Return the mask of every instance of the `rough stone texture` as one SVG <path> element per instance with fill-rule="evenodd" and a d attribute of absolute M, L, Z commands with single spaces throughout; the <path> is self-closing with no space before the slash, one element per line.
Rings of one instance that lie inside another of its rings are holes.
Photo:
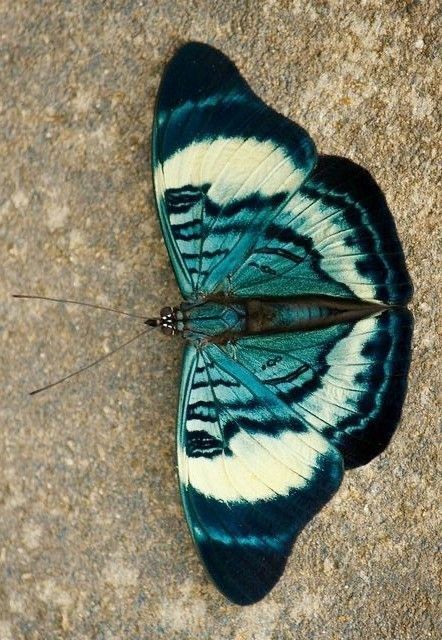
<path fill-rule="evenodd" d="M 440 596 L 435 549 L 438 532 L 436 428 L 441 367 L 437 327 L 441 273 L 437 202 L 437 70 L 437 0 L 255 1 L 151 0 L 85 1 L 3 0 L 0 6 L 1 41 L 0 136 L 1 421 L 0 452 L 0 639 L 15 639 L 289 639 L 440 639 L 438 600 Z M 282 581 L 264 601 L 248 609 L 229 605 L 210 585 L 192 548 L 178 499 L 174 454 L 174 427 L 181 346 L 179 341 L 151 335 L 113 357 L 110 361 L 41 396 L 30 398 L 26 392 L 98 356 L 138 330 L 137 323 L 101 312 L 35 302 L 10 301 L 12 291 L 69 296 L 148 314 L 178 297 L 154 212 L 149 161 L 153 101 L 163 67 L 176 46 L 190 38 L 217 45 L 232 58 L 261 97 L 308 129 L 321 151 L 348 156 L 369 168 L 382 186 L 394 213 L 416 287 L 414 359 L 402 423 L 389 450 L 366 467 L 347 474 L 340 493 L 301 534 Z"/>

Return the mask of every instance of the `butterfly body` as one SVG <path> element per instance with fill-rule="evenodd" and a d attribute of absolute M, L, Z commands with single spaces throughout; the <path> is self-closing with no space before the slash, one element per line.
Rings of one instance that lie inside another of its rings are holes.
<path fill-rule="evenodd" d="M 406 307 L 413 290 L 391 212 L 378 185 L 366 170 L 345 158 L 317 155 L 313 141 L 303 129 L 270 108 L 256 96 L 227 57 L 208 45 L 190 42 L 179 49 L 167 67 L 158 94 L 153 131 L 152 157 L 155 198 L 164 239 L 184 302 L 179 307 L 166 307 L 152 323 L 168 334 L 181 334 L 185 340 L 177 426 L 177 455 L 181 497 L 190 532 L 207 571 L 221 592 L 237 604 L 251 604 L 265 596 L 280 578 L 297 535 L 338 489 L 345 469 L 364 465 L 386 448 L 399 421 L 406 390 L 411 348 L 412 316 Z"/>
<path fill-rule="evenodd" d="M 205 344 L 210 342 L 222 344 L 240 337 L 265 333 L 275 333 L 310 330 L 364 317 L 382 310 L 382 305 L 364 304 L 357 301 L 344 301 L 321 297 L 301 297 L 289 299 L 229 299 L 226 295 L 222 297 L 183 302 L 179 307 L 165 307 L 165 311 L 159 315 L 164 316 L 166 329 L 172 323 L 171 335 L 180 334 L 188 341 L 194 343 L 202 340 Z"/>

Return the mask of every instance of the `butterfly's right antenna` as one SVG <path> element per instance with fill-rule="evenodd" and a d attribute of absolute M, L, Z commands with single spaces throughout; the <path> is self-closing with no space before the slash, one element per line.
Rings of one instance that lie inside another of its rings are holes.
<path fill-rule="evenodd" d="M 54 382 L 48 384 L 40 388 L 34 390 L 29 393 L 29 395 L 35 395 L 43 391 L 53 387 L 65 381 L 82 372 L 87 370 L 100 363 L 104 360 L 117 352 L 133 342 L 150 331 L 152 327 L 150 326 L 137 334 L 130 339 L 121 344 L 116 348 L 110 352 L 105 354 L 99 358 L 92 362 L 67 375 L 60 379 Z"/>

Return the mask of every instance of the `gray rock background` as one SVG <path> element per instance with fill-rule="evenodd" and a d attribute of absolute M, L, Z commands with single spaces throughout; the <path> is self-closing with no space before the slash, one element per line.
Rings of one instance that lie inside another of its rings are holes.
<path fill-rule="evenodd" d="M 0 5 L 1 84 L 0 89 L 0 302 L 1 306 L 0 465 L 0 639 L 215 639 L 250 640 L 287 639 L 435 639 L 441 637 L 436 547 L 438 534 L 437 449 L 441 363 L 437 328 L 441 272 L 437 173 L 438 127 L 437 1 L 223 1 L 120 0 L 116 1 L 4 0 Z M 33 399 L 26 392 L 77 368 L 134 334 L 141 327 L 134 321 L 83 308 L 10 300 L 11 292 L 31 292 L 90 301 L 148 314 L 179 298 L 155 216 L 150 177 L 150 132 L 154 99 L 164 64 L 178 45 L 191 38 L 208 42 L 227 52 L 262 99 L 307 127 L 321 152 L 345 155 L 369 168 L 383 188 L 394 213 L 416 289 L 413 305 L 416 325 L 410 386 L 402 422 L 390 449 L 366 467 L 348 473 L 340 493 L 301 534 L 281 582 L 263 602 L 246 609 L 228 604 L 207 581 L 188 536 L 178 497 L 174 456 L 174 430 L 181 343 L 152 333 L 93 370 Z"/>

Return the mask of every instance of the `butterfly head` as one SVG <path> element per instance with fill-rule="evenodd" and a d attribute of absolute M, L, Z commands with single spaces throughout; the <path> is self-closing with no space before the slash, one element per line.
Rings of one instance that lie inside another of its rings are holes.
<path fill-rule="evenodd" d="M 174 335 L 179 332 L 178 323 L 177 313 L 177 309 L 173 307 L 167 306 L 160 310 L 159 318 L 154 318 L 146 320 L 145 323 L 149 325 L 149 326 L 160 327 L 163 334 L 168 335 Z"/>

